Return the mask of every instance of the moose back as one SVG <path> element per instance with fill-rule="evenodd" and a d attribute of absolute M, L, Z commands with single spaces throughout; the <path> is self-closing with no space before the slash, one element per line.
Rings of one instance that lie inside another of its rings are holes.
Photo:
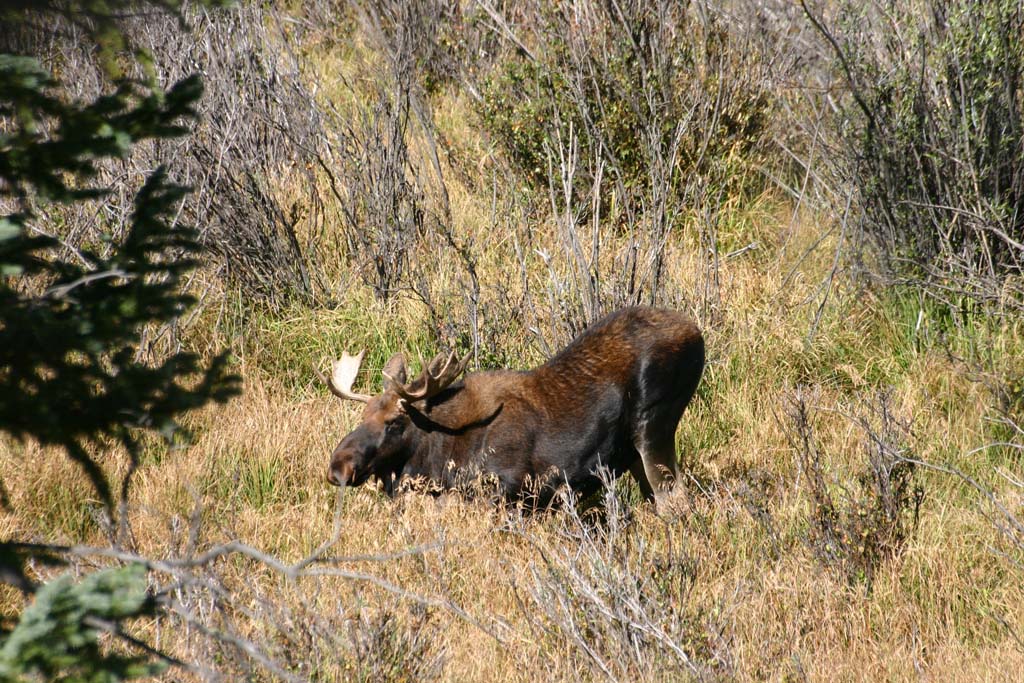
<path fill-rule="evenodd" d="M 391 496 L 402 481 L 422 480 L 445 490 L 478 475 L 495 479 L 501 493 L 510 499 L 529 495 L 542 506 L 561 485 L 587 496 L 601 485 L 602 467 L 617 477 L 629 470 L 648 499 L 657 500 L 671 488 L 678 476 L 674 440 L 677 424 L 696 390 L 704 365 L 704 342 L 700 331 L 690 319 L 675 311 L 644 307 L 619 309 L 591 326 L 548 362 L 532 371 L 501 370 L 469 373 L 459 382 L 469 360 L 439 354 L 410 380 L 405 357 L 396 353 L 383 368 L 383 392 L 375 397 L 351 391 L 364 352 L 335 361 L 330 378 L 317 373 L 337 397 L 366 403 L 361 423 L 337 445 L 331 457 L 327 480 L 336 485 L 357 486 L 375 476 Z"/>

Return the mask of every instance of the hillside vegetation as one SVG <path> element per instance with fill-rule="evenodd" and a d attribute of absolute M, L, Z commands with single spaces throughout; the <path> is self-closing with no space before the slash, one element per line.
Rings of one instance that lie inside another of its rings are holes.
<path fill-rule="evenodd" d="M 163 87 L 199 70 L 206 88 L 189 136 L 140 141 L 125 159 L 105 162 L 91 182 L 113 192 L 71 205 L 32 198 L 36 226 L 60 240 L 52 254 L 106 248 L 126 235 L 132 198 L 157 164 L 193 191 L 179 203 L 173 220 L 195 227 L 205 258 L 179 285 L 197 302 L 171 323 L 147 326 L 138 357 L 152 365 L 184 349 L 211 363 L 226 348 L 243 392 L 225 404 L 206 405 L 182 418 L 192 438 L 137 434 L 138 452 L 107 436 L 88 447 L 111 483 L 131 475 L 118 530 L 82 468 L 55 447 L 0 435 L 1 537 L 56 546 L 76 577 L 132 559 L 145 559 L 149 588 L 167 597 L 163 608 L 130 624 L 131 635 L 174 659 L 164 680 L 546 681 L 807 680 L 1016 680 L 1024 663 L 1024 8 L 1020 0 L 921 2 L 894 13 L 852 2 L 593 0 L 280 2 L 186 10 L 187 27 L 164 15 L 122 18 L 121 30 L 152 57 L 149 69 Z M 313 372 L 345 350 L 368 349 L 357 390 L 380 392 L 382 364 L 393 353 L 471 352 L 471 369 L 532 368 L 610 310 L 629 304 L 662 305 L 689 313 L 706 334 L 708 367 L 676 435 L 683 479 L 669 509 L 655 511 L 627 478 L 610 484 L 602 498 L 536 514 L 477 495 L 387 497 L 371 485 L 340 491 L 325 482 L 331 449 L 360 420 L 362 405 L 335 400 Z M 72 99 L 89 100 L 104 91 L 107 76 L 78 24 L 21 37 Z M 4 585 L 0 599 L 9 623 L 31 599 Z M 38 561 L 27 567 L 41 581 L 69 570 Z"/>

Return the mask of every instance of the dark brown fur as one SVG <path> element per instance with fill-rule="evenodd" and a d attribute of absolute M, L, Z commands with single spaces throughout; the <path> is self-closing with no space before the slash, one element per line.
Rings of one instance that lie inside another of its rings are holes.
<path fill-rule="evenodd" d="M 362 423 L 339 443 L 332 456 L 328 478 L 334 484 L 359 485 L 372 476 L 380 479 L 390 494 L 401 481 L 419 478 L 442 488 L 453 488 L 459 481 L 479 474 L 495 478 L 502 493 L 511 498 L 533 492 L 542 504 L 560 484 L 585 495 L 600 487 L 599 468 L 607 468 L 615 476 L 632 471 L 648 499 L 670 487 L 676 476 L 674 435 L 682 413 L 695 392 L 704 364 L 704 341 L 695 323 L 677 312 L 643 307 L 621 309 L 591 326 L 560 353 L 538 368 L 525 372 L 505 370 L 471 373 L 426 401 L 405 405 L 387 379 L 384 392 L 367 403 Z M 385 366 L 385 372 L 399 382 L 405 382 L 405 359 L 399 353 Z"/>

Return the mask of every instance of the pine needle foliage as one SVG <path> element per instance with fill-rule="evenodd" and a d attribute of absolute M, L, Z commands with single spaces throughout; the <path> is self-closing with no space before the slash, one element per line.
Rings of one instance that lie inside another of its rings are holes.
<path fill-rule="evenodd" d="M 42 209 L 52 204 L 75 205 L 104 197 L 109 192 L 97 182 L 101 165 L 127 157 L 138 142 L 173 139 L 185 135 L 203 89 L 199 76 L 189 76 L 163 90 L 149 78 L 134 81 L 115 68 L 118 56 L 133 51 L 117 34 L 118 13 L 138 8 L 127 2 L 48 3 L 0 5 L 5 35 L 21 22 L 26 26 L 55 13 L 86 26 L 111 79 L 110 91 L 90 101 L 78 101 L 30 54 L 0 54 L 0 430 L 17 440 L 59 447 L 87 476 L 114 530 L 115 506 L 126 501 L 145 432 L 154 430 L 170 442 L 179 432 L 178 416 L 213 401 L 221 403 L 239 392 L 239 380 L 230 372 L 226 352 L 208 361 L 183 350 L 153 360 L 143 341 L 146 329 L 171 324 L 195 302 L 184 290 L 183 277 L 197 265 L 201 250 L 195 231 L 174 219 L 188 189 L 170 182 L 163 167 L 155 169 L 142 182 L 126 226 L 99 224 L 104 239 L 75 247 L 61 240 L 61 228 Z M 0 679 L 112 682 L 156 674 L 164 667 L 148 648 L 124 634 L 120 622 L 154 613 L 158 603 L 147 594 L 145 567 L 133 565 L 96 572 L 75 583 L 68 575 L 41 585 L 27 563 L 59 564 L 58 554 L 6 538 L 0 541 L 0 579 L 34 598 L 0 644 Z M 106 471 L 107 450 L 115 443 L 123 447 L 131 463 L 116 496 Z M 100 639 L 101 632 L 109 632 L 143 654 L 127 654 Z M 177 8 L 163 1 L 150 3 L 159 8 Z"/>

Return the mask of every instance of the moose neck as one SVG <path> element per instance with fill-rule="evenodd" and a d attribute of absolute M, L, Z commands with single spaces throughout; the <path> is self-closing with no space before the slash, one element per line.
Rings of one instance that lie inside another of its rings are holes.
<path fill-rule="evenodd" d="M 423 477 L 443 483 L 445 469 L 449 462 L 455 462 L 458 466 L 473 451 L 477 439 L 472 438 L 472 432 L 480 432 L 481 436 L 486 427 L 501 413 L 502 406 L 482 402 L 476 392 L 461 383 L 447 389 L 423 404 L 410 405 L 407 409 L 411 424 L 406 433 L 409 456 L 398 474 L 399 479 Z"/>
<path fill-rule="evenodd" d="M 409 406 L 406 411 L 417 432 L 423 435 L 436 434 L 451 436 L 461 436 L 473 429 L 485 426 L 491 422 L 501 410 L 499 405 L 496 410 L 481 410 L 481 406 L 475 405 L 470 393 L 465 387 L 461 386 L 448 390 L 421 407 L 414 405 Z"/>

